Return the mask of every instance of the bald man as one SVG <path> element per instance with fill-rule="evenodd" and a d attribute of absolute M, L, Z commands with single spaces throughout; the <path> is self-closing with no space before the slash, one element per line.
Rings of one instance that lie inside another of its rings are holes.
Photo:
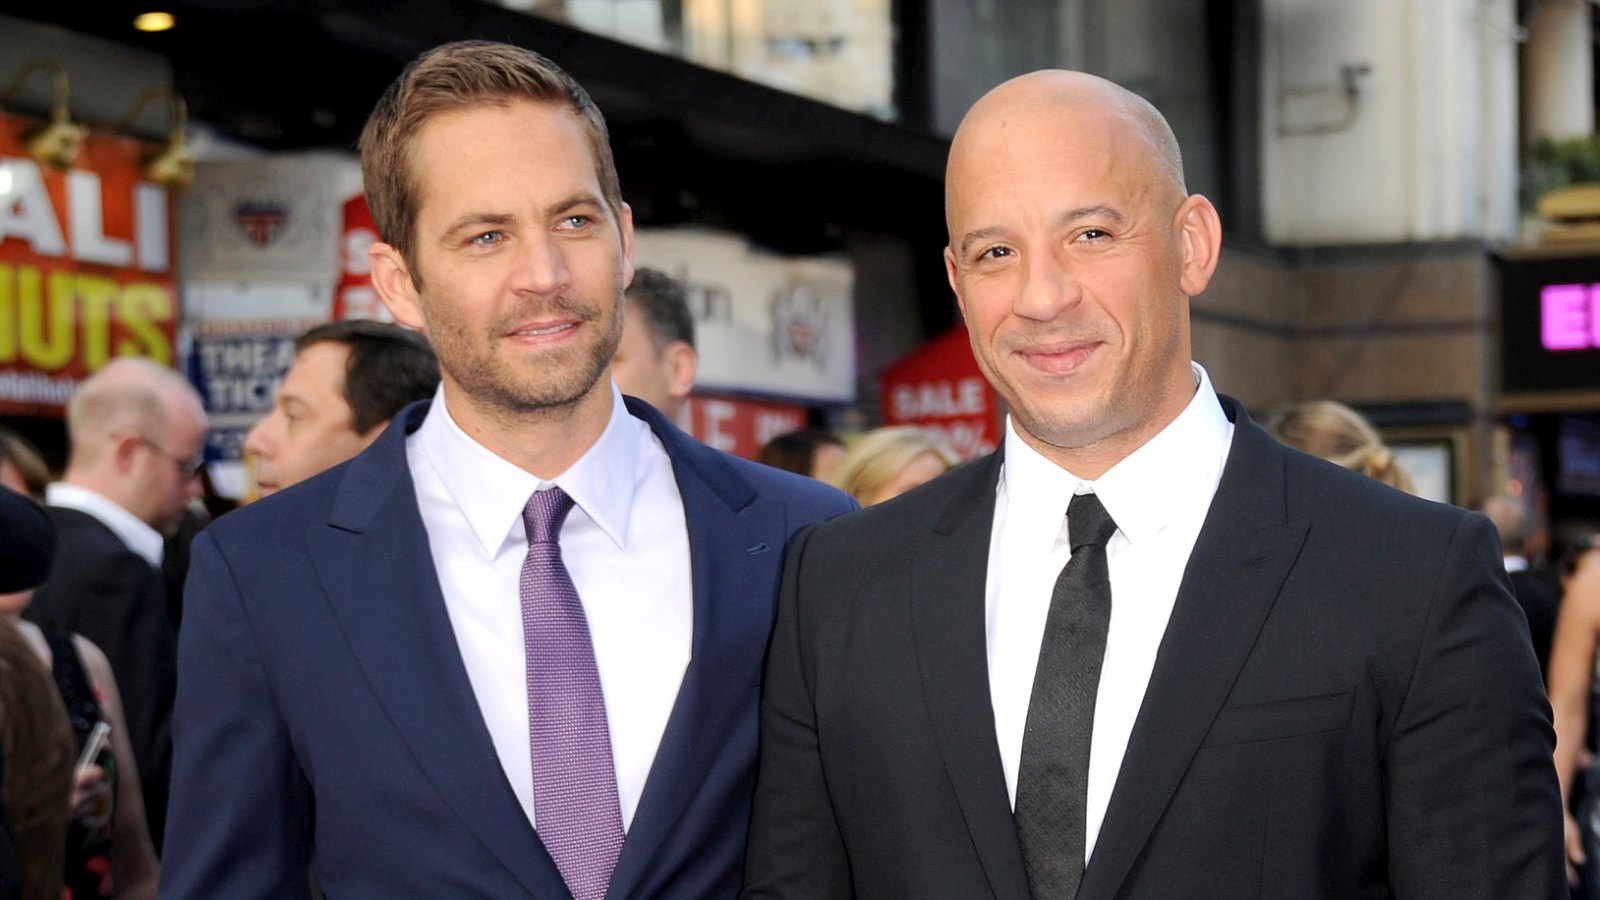
<path fill-rule="evenodd" d="M 78 633 L 103 649 L 121 692 L 130 740 L 141 780 L 152 838 L 161 840 L 172 752 L 169 721 L 175 692 L 176 640 L 160 570 L 165 539 L 177 529 L 187 502 L 200 493 L 198 477 L 208 424 L 198 393 L 179 373 L 144 359 L 126 358 L 112 361 L 82 383 L 68 407 L 69 463 L 61 481 L 49 486 L 47 498 L 59 546 L 54 566 L 23 615 L 41 625 Z"/>
<path fill-rule="evenodd" d="M 1155 108 L 1114 84 L 1079 73 L 1046 70 L 1008 81 L 975 104 L 953 140 L 946 177 L 947 269 L 979 364 L 1010 410 L 1002 450 L 889 502 L 812 529 L 791 546 L 764 687 L 761 754 L 743 897 L 1076 900 L 1292 900 L 1557 898 L 1565 895 L 1551 721 L 1533 656 L 1486 518 L 1412 497 L 1277 444 L 1191 360 L 1189 301 L 1205 289 L 1217 265 L 1222 229 L 1211 202 L 1185 190 L 1177 141 Z"/>

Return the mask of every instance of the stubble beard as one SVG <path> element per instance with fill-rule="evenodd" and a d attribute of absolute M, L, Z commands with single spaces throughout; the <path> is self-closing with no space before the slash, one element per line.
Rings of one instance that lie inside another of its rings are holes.
<path fill-rule="evenodd" d="M 513 365 L 495 353 L 507 331 L 522 319 L 509 319 L 492 325 L 486 337 L 488 350 L 477 350 L 458 322 L 448 321 L 435 324 L 435 349 L 441 366 L 471 399 L 492 414 L 511 421 L 530 418 L 566 418 L 595 387 L 614 356 L 622 334 L 620 308 L 610 321 L 610 329 L 591 345 L 571 347 L 550 355 L 547 365 L 537 371 Z M 605 320 L 597 304 L 563 297 L 549 302 L 550 308 L 578 318 L 586 330 Z"/>

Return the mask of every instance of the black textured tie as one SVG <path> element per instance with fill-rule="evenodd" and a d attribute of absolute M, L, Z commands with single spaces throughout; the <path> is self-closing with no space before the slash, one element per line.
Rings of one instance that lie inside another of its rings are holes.
<path fill-rule="evenodd" d="M 1093 493 L 1073 496 L 1067 514 L 1072 555 L 1056 581 L 1041 644 L 1022 745 L 1016 792 L 1015 819 L 1034 900 L 1071 900 L 1076 896 L 1085 866 L 1087 786 L 1095 702 L 1106 644 L 1112 602 L 1105 545 L 1117 526 Z"/>

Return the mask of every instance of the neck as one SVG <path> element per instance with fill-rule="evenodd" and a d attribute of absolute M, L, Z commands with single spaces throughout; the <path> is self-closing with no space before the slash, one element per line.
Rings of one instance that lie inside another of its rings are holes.
<path fill-rule="evenodd" d="M 60 480 L 62 484 L 70 485 L 93 492 L 135 515 L 139 515 L 123 491 L 119 490 L 120 481 L 115 477 L 104 475 L 97 469 L 69 465 Z"/>
<path fill-rule="evenodd" d="M 1183 371 L 1183 381 L 1176 385 L 1155 413 L 1125 428 L 1076 446 L 1055 445 L 1042 440 L 1021 427 L 1016 428 L 1020 438 L 1040 454 L 1073 475 L 1087 481 L 1097 480 L 1113 467 L 1138 450 L 1179 418 L 1190 403 L 1199 386 L 1187 364 Z"/>
<path fill-rule="evenodd" d="M 470 437 L 495 454 L 541 479 L 552 479 L 568 469 L 598 440 L 610 418 L 613 403 L 609 381 L 601 380 L 584 395 L 571 403 L 532 410 L 508 410 L 481 403 L 446 383 L 444 391 L 448 411 L 453 421 Z"/>

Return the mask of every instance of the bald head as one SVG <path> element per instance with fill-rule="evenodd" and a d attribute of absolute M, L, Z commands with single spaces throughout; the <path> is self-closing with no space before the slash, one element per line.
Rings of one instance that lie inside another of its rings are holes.
<path fill-rule="evenodd" d="M 1505 553 L 1513 555 L 1522 555 L 1532 531 L 1532 521 L 1526 504 L 1521 500 L 1505 495 L 1495 495 L 1485 501 L 1481 511 L 1491 520 L 1499 534 Z"/>
<path fill-rule="evenodd" d="M 81 453 L 93 454 L 103 447 L 105 437 L 119 430 L 133 428 L 147 434 L 160 434 L 172 427 L 174 418 L 184 416 L 205 420 L 200 396 L 185 378 L 173 370 L 142 358 L 125 357 L 111 361 L 82 383 L 68 407 L 68 427 L 73 446 L 73 462 L 78 462 Z"/>
<path fill-rule="evenodd" d="M 1221 222 L 1209 200 L 1186 193 L 1177 143 L 1162 116 L 1145 101 L 1110 82 L 1085 74 L 1055 70 L 1036 72 L 1004 83 L 979 100 L 965 118 L 952 143 L 946 177 L 947 275 L 962 311 L 979 367 L 1005 400 L 1019 436 L 1077 477 L 1094 479 L 1171 422 L 1194 394 L 1187 301 L 1203 292 L 1215 268 L 1221 241 Z"/>
<path fill-rule="evenodd" d="M 1147 170 L 1174 207 L 1187 195 L 1180 149 L 1174 133 L 1161 113 L 1144 98 L 1108 80 L 1087 73 L 1053 69 L 1030 72 L 1004 82 L 980 98 L 963 119 L 952 142 L 946 176 L 947 228 L 951 223 L 952 182 L 989 157 L 995 147 L 1043 131 L 1064 142 L 1081 141 L 1092 136 L 1116 141 L 1119 151 L 1137 154 L 1126 161 Z"/>
<path fill-rule="evenodd" d="M 105 365 L 81 384 L 68 407 L 68 425 L 71 453 L 64 481 L 94 490 L 166 534 L 174 528 L 196 485 L 192 462 L 204 448 L 207 422 L 200 396 L 181 374 L 143 358 L 120 358 Z"/>

